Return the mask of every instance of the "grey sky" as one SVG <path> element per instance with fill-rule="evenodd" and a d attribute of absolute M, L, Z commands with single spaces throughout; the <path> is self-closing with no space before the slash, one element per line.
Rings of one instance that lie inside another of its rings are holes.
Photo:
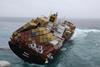
<path fill-rule="evenodd" d="M 0 17 L 31 17 L 43 15 L 49 15 L 50 12 L 58 12 L 61 17 L 77 18 L 100 18 L 100 0 L 0 0 Z"/>

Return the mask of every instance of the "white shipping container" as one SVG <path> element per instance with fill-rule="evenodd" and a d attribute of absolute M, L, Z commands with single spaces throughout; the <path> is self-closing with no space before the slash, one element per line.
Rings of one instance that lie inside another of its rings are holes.
<path fill-rule="evenodd" d="M 55 36 L 62 38 L 62 36 L 65 30 L 65 27 L 61 25 L 58 25 L 54 33 Z"/>

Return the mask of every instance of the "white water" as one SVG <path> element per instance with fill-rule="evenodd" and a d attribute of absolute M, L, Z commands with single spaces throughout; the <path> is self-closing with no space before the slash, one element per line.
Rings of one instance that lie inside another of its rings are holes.
<path fill-rule="evenodd" d="M 87 36 L 87 35 L 90 31 L 92 34 L 92 32 L 96 33 L 100 33 L 100 30 L 94 29 L 81 29 L 77 28 L 75 31 L 75 32 L 72 38 L 71 37 L 72 40 L 76 38 L 84 37 Z"/>

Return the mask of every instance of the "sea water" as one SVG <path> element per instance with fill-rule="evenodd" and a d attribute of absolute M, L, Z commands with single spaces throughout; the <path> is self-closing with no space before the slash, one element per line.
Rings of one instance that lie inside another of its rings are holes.
<path fill-rule="evenodd" d="M 8 41 L 11 39 L 9 39 L 12 33 L 17 29 L 23 25 L 29 20 L 27 19 L 23 20 L 23 19 L 13 18 L 1 18 L 0 21 L 0 60 L 5 60 L 11 63 L 12 67 L 100 67 L 100 26 L 99 28 L 100 24 L 100 20 L 96 19 L 75 19 L 69 20 L 74 23 L 77 27 L 75 31 L 75 33 L 71 39 L 69 41 L 65 42 L 64 46 L 57 54 L 54 59 L 51 63 L 45 65 L 31 64 L 25 62 L 15 55 L 10 49 L 8 45 Z"/>

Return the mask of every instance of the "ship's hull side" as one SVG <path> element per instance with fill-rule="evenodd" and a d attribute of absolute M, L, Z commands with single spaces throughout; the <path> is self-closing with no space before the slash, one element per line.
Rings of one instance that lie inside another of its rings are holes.
<path fill-rule="evenodd" d="M 26 62 L 30 63 L 43 64 L 45 63 L 45 61 L 39 54 L 34 52 L 36 54 L 30 54 L 32 55 L 28 54 L 27 50 L 25 50 L 21 48 L 18 46 L 17 45 L 19 44 L 15 43 L 17 44 L 14 44 L 9 41 L 9 45 L 12 51 L 19 57 Z M 27 54 L 26 55 L 24 54 L 26 51 Z M 27 57 L 27 55 L 28 55 L 28 56 Z"/>

